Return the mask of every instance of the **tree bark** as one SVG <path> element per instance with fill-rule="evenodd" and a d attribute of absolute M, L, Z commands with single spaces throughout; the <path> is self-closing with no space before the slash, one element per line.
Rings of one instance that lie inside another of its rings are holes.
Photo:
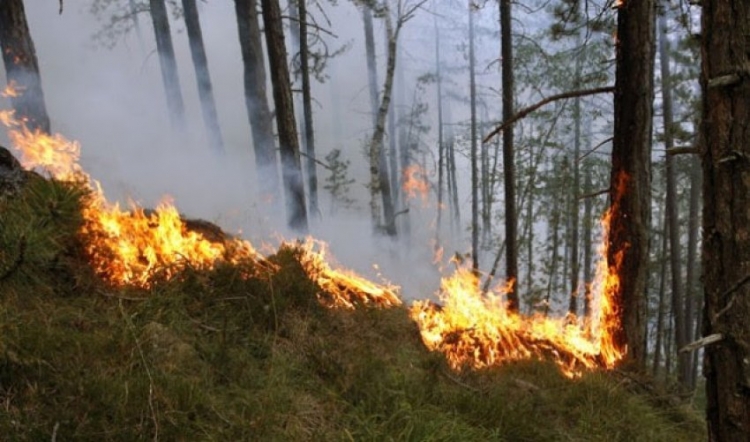
<path fill-rule="evenodd" d="M 38 130 L 45 133 L 50 133 L 50 121 L 46 108 L 37 58 L 34 45 L 30 33 L 22 0 L 3 0 L 0 4 L 0 46 L 5 67 L 8 85 L 14 88 L 19 94 L 9 97 L 17 119 L 25 122 L 27 128 L 33 131 Z"/>
<path fill-rule="evenodd" d="M 517 286 L 518 273 L 517 240 L 517 221 L 515 187 L 515 165 L 513 127 L 506 128 L 503 134 L 503 154 L 505 213 L 506 257 L 506 280 L 515 282 L 508 293 L 508 310 L 513 311 L 518 311 L 520 306 Z M 514 92 L 511 15 L 511 0 L 500 0 L 501 53 L 502 57 L 502 86 L 503 118 L 506 122 L 513 116 Z"/>
<path fill-rule="evenodd" d="M 257 5 L 256 0 L 235 0 L 235 6 L 244 71 L 244 87 L 245 103 L 252 135 L 259 189 L 262 200 L 269 200 L 276 204 L 279 200 L 279 183 L 278 164 L 271 118 L 266 90 L 266 80 L 264 56 L 262 46 L 262 39 L 257 12 Z"/>
<path fill-rule="evenodd" d="M 687 257 L 686 274 L 687 287 L 685 301 L 685 312 L 686 324 L 685 331 L 688 341 L 697 339 L 696 332 L 698 321 L 696 321 L 696 305 L 698 300 L 699 288 L 701 284 L 697 252 L 697 246 L 700 233 L 699 226 L 700 214 L 701 180 L 701 168 L 699 160 L 694 156 L 689 157 L 691 182 L 689 208 Z M 697 356 L 700 351 L 695 351 L 690 359 L 689 384 L 690 391 L 695 390 L 696 384 L 698 360 Z"/>
<path fill-rule="evenodd" d="M 644 340 L 646 322 L 645 311 L 645 295 L 648 265 L 648 231 L 650 212 L 650 160 L 654 91 L 653 75 L 655 48 L 655 0 L 624 1 L 619 6 L 617 21 L 616 72 L 614 106 L 614 135 L 612 153 L 610 204 L 610 220 L 607 256 L 608 265 L 615 270 L 619 278 L 619 284 L 612 296 L 616 311 L 607 314 L 617 316 L 619 324 L 610 329 L 617 347 L 627 349 L 626 364 L 637 370 L 645 371 L 646 351 Z"/>
<path fill-rule="evenodd" d="M 150 14 L 152 18 L 164 87 L 165 89 L 167 105 L 171 124 L 173 129 L 183 133 L 186 129 L 185 112 L 175 55 L 170 30 L 166 6 L 164 0 L 150 0 Z"/>
<path fill-rule="evenodd" d="M 183 9 L 193 64 L 195 69 L 202 114 L 210 145 L 216 152 L 223 153 L 224 145 L 218 118 L 206 53 L 203 40 L 196 0 L 182 0 Z"/>
<path fill-rule="evenodd" d="M 568 311 L 571 314 L 577 316 L 578 312 L 578 299 L 580 294 L 579 281 L 580 264 L 579 259 L 579 202 L 580 180 L 580 161 L 579 161 L 581 145 L 581 121 L 582 117 L 581 106 L 581 97 L 574 98 L 574 149 L 572 161 L 572 191 L 570 209 L 571 218 L 570 223 L 571 230 L 570 235 L 571 254 L 570 259 L 570 299 Z M 576 56 L 575 65 L 575 88 L 579 89 L 582 68 L 581 55 Z M 579 45 L 581 41 L 579 37 Z"/>
<path fill-rule="evenodd" d="M 654 377 L 658 379 L 661 369 L 662 350 L 664 341 L 665 315 L 666 282 L 667 278 L 667 257 L 669 244 L 668 239 L 669 228 L 668 219 L 668 215 L 665 209 L 663 216 L 661 246 L 659 252 L 655 255 L 659 257 L 660 264 L 658 298 L 658 308 L 657 313 L 654 351 L 652 372 Z"/>
<path fill-rule="evenodd" d="M 445 173 L 446 165 L 445 145 L 443 133 L 443 127 L 444 123 L 443 116 L 442 75 L 440 33 L 437 20 L 437 16 L 434 16 L 435 48 L 436 82 L 436 91 L 438 126 L 437 130 L 438 134 L 438 174 L 436 228 L 436 247 L 440 247 L 442 215 L 443 209 Z"/>
<path fill-rule="evenodd" d="M 281 12 L 278 0 L 261 0 L 262 11 L 271 76 L 274 100 L 276 107 L 276 118 L 281 157 L 282 172 L 285 194 L 288 226 L 299 233 L 308 233 L 308 224 L 300 158 L 299 142 L 295 120 L 294 109 L 289 71 L 281 17 Z"/>
<path fill-rule="evenodd" d="M 719 332 L 724 337 L 722 341 L 705 347 L 705 368 L 709 440 L 723 442 L 746 441 L 750 432 L 750 319 L 750 285 L 746 282 L 750 271 L 750 174 L 748 167 L 750 152 L 750 90 L 747 70 L 750 54 L 750 6 L 746 0 L 704 0 L 702 19 L 702 68 L 701 83 L 703 90 L 702 156 L 704 184 L 703 233 L 704 296 L 703 337 Z M 724 83 L 719 80 L 734 75 L 738 78 L 736 83 Z"/>

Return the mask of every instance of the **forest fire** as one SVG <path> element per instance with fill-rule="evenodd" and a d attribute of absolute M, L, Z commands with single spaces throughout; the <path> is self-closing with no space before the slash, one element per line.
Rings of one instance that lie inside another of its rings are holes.
<path fill-rule="evenodd" d="M 503 287 L 482 294 L 477 276 L 466 268 L 461 268 L 451 277 L 442 280 L 439 305 L 426 301 L 414 302 L 409 314 L 419 327 L 423 341 L 429 349 L 443 352 L 453 368 L 483 368 L 509 361 L 533 358 L 551 358 L 567 376 L 575 376 L 585 370 L 598 367 L 611 368 L 623 356 L 623 350 L 612 343 L 612 332 L 620 327 L 609 294 L 618 283 L 616 266 L 599 265 L 595 293 L 601 293 L 596 316 L 589 321 L 570 316 L 554 319 L 540 315 L 524 316 L 506 309 Z M 59 135 L 51 136 L 37 131 L 31 132 L 8 111 L 0 113 L 0 120 L 8 126 L 8 133 L 13 146 L 21 152 L 21 164 L 25 167 L 42 169 L 56 179 L 81 183 L 91 192 L 84 199 L 82 236 L 89 261 L 98 275 L 115 286 L 133 285 L 146 288 L 152 285 L 155 277 L 169 279 L 185 268 L 210 269 L 220 262 L 238 263 L 244 260 L 264 261 L 264 257 L 247 241 L 227 236 L 216 239 L 190 228 L 171 202 L 165 201 L 152 211 L 133 206 L 129 211 L 107 201 L 101 188 L 79 165 L 80 145 Z M 352 309 L 361 306 L 392 307 L 401 305 L 397 286 L 372 282 L 352 271 L 331 268 L 324 243 L 309 238 L 297 246 L 302 267 L 324 292 L 319 295 L 319 302 L 326 307 Z M 409 174 L 414 192 L 427 192 L 428 187 L 422 170 L 415 168 Z"/>
<path fill-rule="evenodd" d="M 402 188 L 408 199 L 414 199 L 419 197 L 425 206 L 427 204 L 429 197 L 429 182 L 427 178 L 426 171 L 419 164 L 411 164 L 404 169 L 403 174 L 403 179 Z"/>
<path fill-rule="evenodd" d="M 588 320 L 570 315 L 563 318 L 550 318 L 540 314 L 526 316 L 507 310 L 504 295 L 508 292 L 507 287 L 498 287 L 486 293 L 482 292 L 478 276 L 465 266 L 458 269 L 454 275 L 441 281 L 440 297 L 441 305 L 426 301 L 415 302 L 410 311 L 411 318 L 418 324 L 423 341 L 429 349 L 444 353 L 451 367 L 457 370 L 465 368 L 479 369 L 499 365 L 505 362 L 536 358 L 553 360 L 564 374 L 570 377 L 579 376 L 584 370 L 598 367 L 611 368 L 623 357 L 624 351 L 613 344 L 613 332 L 620 326 L 610 301 L 612 292 L 619 282 L 615 266 L 609 266 L 604 262 L 599 265 L 593 293 L 600 293 L 598 316 Z M 605 217 L 603 223 L 605 233 L 609 217 Z"/>
<path fill-rule="evenodd" d="M 372 305 L 380 307 L 391 307 L 401 305 L 401 301 L 397 294 L 398 287 L 387 284 L 378 284 L 368 280 L 350 270 L 342 269 L 332 269 L 327 258 L 327 248 L 325 244 L 312 238 L 308 238 L 302 245 L 303 254 L 300 261 L 308 275 L 325 291 L 328 296 L 319 298 L 324 305 L 331 307 L 352 309 L 359 305 Z"/>

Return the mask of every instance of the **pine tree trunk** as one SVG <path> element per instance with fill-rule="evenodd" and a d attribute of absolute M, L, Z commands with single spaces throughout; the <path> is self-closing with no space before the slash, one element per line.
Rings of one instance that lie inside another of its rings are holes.
<path fill-rule="evenodd" d="M 266 90 L 266 77 L 264 56 L 262 46 L 262 39 L 257 12 L 257 5 L 256 0 L 235 0 L 235 8 L 237 17 L 239 38 L 241 48 L 244 71 L 244 94 L 253 143 L 260 195 L 262 200 L 270 200 L 276 204 L 280 200 L 279 185 L 278 163 L 271 117 Z"/>
<path fill-rule="evenodd" d="M 579 202 L 580 172 L 579 161 L 581 146 L 581 97 L 575 97 L 574 102 L 574 149 L 572 161 L 572 189 L 570 209 L 570 226 L 571 230 L 570 235 L 571 254 L 570 258 L 570 300 L 568 310 L 569 313 L 577 316 L 578 312 L 578 300 L 580 292 L 579 287 L 579 274 L 580 270 L 579 255 Z M 576 57 L 575 72 L 575 82 L 576 88 L 580 87 L 580 81 L 582 66 L 580 55 Z"/>
<path fill-rule="evenodd" d="M 685 314 L 686 322 L 685 333 L 688 341 L 696 339 L 697 322 L 695 317 L 697 309 L 695 308 L 701 283 L 699 276 L 697 250 L 698 238 L 700 234 L 699 226 L 701 187 L 701 172 L 700 161 L 694 156 L 690 156 L 690 175 L 691 183 L 689 204 L 688 235 L 686 275 L 687 286 L 685 302 Z M 700 352 L 696 351 L 690 358 L 689 380 L 688 385 L 692 392 L 696 387 L 698 359 L 696 355 Z"/>
<path fill-rule="evenodd" d="M 593 214 L 593 202 L 591 196 L 587 196 L 584 202 L 583 245 L 584 250 L 583 267 L 585 287 L 584 302 L 584 322 L 587 327 L 591 324 L 592 308 L 592 299 L 591 286 L 593 282 L 593 268 L 592 264 L 593 248 L 593 225 L 594 221 Z M 584 195 L 590 195 L 593 190 L 591 166 L 587 161 L 585 168 L 584 177 Z"/>
<path fill-rule="evenodd" d="M 678 350 L 687 344 L 686 323 L 684 304 L 685 293 L 682 278 L 679 215 L 677 205 L 676 174 L 673 155 L 666 155 L 666 210 L 669 227 L 669 254 L 672 279 L 672 307 L 674 312 L 675 328 L 675 343 Z M 671 76 L 669 64 L 670 49 L 667 39 L 667 23 L 666 16 L 663 12 L 658 19 L 662 101 L 665 149 L 669 150 L 674 147 L 673 138 L 673 126 L 671 85 Z M 677 376 L 679 384 L 684 388 L 689 388 L 690 366 L 690 355 L 686 353 L 679 353 L 677 360 Z"/>
<path fill-rule="evenodd" d="M 273 90 L 274 101 L 276 106 L 276 118 L 281 157 L 282 172 L 285 194 L 288 226 L 299 233 L 307 233 L 308 225 L 300 157 L 299 143 L 297 132 L 289 71 L 283 31 L 281 13 L 278 0 L 261 0 L 263 18 Z"/>
<path fill-rule="evenodd" d="M 313 116 L 312 107 L 308 41 L 306 0 L 298 0 L 299 8 L 299 23 L 300 37 L 299 41 L 300 51 L 300 60 L 302 79 L 302 90 L 303 98 L 304 120 L 307 175 L 308 185 L 310 213 L 315 214 L 319 214 L 318 194 L 317 185 L 316 154 L 315 150 Z"/>
<path fill-rule="evenodd" d="M 199 96 L 203 119 L 205 124 L 210 145 L 216 152 L 224 152 L 224 145 L 219 123 L 208 65 L 196 3 L 196 0 L 182 0 L 184 15 L 193 63 L 195 70 Z"/>
<path fill-rule="evenodd" d="M 165 89 L 167 105 L 171 124 L 173 129 L 182 132 L 186 129 L 185 112 L 175 56 L 171 35 L 166 6 L 164 0 L 150 0 L 150 13 L 152 18 L 161 69 L 163 84 Z"/>
<path fill-rule="evenodd" d="M 475 273 L 478 273 L 479 267 L 479 196 L 479 181 L 478 158 L 476 105 L 475 56 L 475 44 L 474 13 L 472 1 L 469 1 L 469 46 L 470 102 L 470 113 L 471 117 L 470 137 L 471 149 L 470 153 L 471 167 L 471 244 L 472 268 Z"/>
<path fill-rule="evenodd" d="M 650 160 L 654 90 L 653 77 L 655 46 L 655 0 L 625 1 L 619 5 L 617 22 L 616 73 L 614 105 L 614 137 L 612 151 L 609 240 L 607 258 L 610 267 L 614 267 L 620 279 L 612 300 L 619 310 L 608 314 L 617 315 L 619 325 L 611 329 L 616 345 L 627 350 L 627 361 L 636 370 L 645 370 L 646 350 L 643 339 L 646 325 L 645 308 L 645 296 L 648 266 L 648 230 L 650 214 Z"/>
<path fill-rule="evenodd" d="M 445 144 L 443 134 L 443 108 L 442 104 L 443 100 L 442 95 L 442 70 L 440 52 L 441 52 L 440 41 L 440 32 L 437 21 L 437 15 L 434 19 L 435 43 L 435 53 L 437 92 L 437 103 L 438 125 L 437 131 L 438 133 L 438 175 L 437 198 L 436 235 L 436 247 L 440 247 L 442 215 L 443 211 L 444 189 L 444 184 L 446 175 L 445 171 L 447 163 L 446 160 Z"/>
<path fill-rule="evenodd" d="M 503 157 L 505 212 L 506 260 L 506 280 L 516 282 L 507 295 L 508 299 L 508 310 L 513 311 L 518 311 L 520 306 L 517 285 L 518 274 L 517 253 L 517 221 L 515 193 L 514 138 L 513 126 L 511 125 L 503 131 Z M 500 18 L 501 40 L 503 121 L 508 121 L 513 116 L 514 92 L 511 14 L 511 0 L 500 0 Z"/>
<path fill-rule="evenodd" d="M 16 118 L 26 121 L 26 126 L 33 131 L 38 130 L 45 133 L 50 133 L 50 121 L 46 108 L 37 58 L 35 50 L 26 19 L 24 6 L 22 0 L 2 0 L 0 4 L 0 46 L 5 67 L 7 83 L 20 93 L 10 98 L 12 106 L 16 114 Z"/>
<path fill-rule="evenodd" d="M 750 174 L 747 167 L 750 154 L 750 90 L 746 73 L 750 54 L 750 6 L 746 0 L 703 0 L 702 5 L 702 65 L 703 111 L 702 138 L 704 207 L 703 212 L 703 245 L 704 291 L 703 336 L 722 333 L 722 341 L 705 347 L 705 369 L 707 400 L 707 417 L 710 440 L 723 442 L 746 441 L 750 432 L 750 319 L 750 223 Z"/>
<path fill-rule="evenodd" d="M 661 370 L 661 362 L 664 337 L 664 325 L 666 305 L 666 283 L 667 275 L 668 237 L 669 226 L 668 221 L 668 212 L 664 210 L 662 226 L 662 237 L 660 249 L 656 255 L 659 259 L 660 264 L 658 298 L 658 306 L 656 324 L 656 336 L 652 371 L 654 378 L 658 378 Z"/>

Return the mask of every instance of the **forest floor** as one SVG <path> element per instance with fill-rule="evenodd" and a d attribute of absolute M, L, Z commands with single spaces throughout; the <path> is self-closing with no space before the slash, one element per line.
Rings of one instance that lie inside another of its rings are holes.
<path fill-rule="evenodd" d="M 261 274 L 252 262 L 203 270 L 186 268 L 175 277 L 155 283 L 149 289 L 109 286 L 96 277 L 84 257 L 78 236 L 80 191 L 70 185 L 34 177 L 19 195 L 0 200 L 0 440 L 184 440 L 333 441 L 337 440 L 492 441 L 705 441 L 705 424 L 699 411 L 651 381 L 620 372 L 590 372 L 576 379 L 565 378 L 553 364 L 539 360 L 480 371 L 451 371 L 441 355 L 427 351 L 405 307 L 330 309 L 317 302 L 322 288 L 309 278 L 299 261 L 300 249 L 288 245 L 267 258 L 275 270 Z"/>

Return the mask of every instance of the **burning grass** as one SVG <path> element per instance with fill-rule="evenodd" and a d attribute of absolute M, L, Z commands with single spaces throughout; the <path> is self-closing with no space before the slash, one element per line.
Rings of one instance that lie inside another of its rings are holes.
<path fill-rule="evenodd" d="M 86 189 L 34 176 L 18 197 L 1 201 L 0 314 L 0 432 L 16 440 L 49 440 L 55 433 L 58 440 L 388 440 L 613 440 L 688 441 L 705 439 L 703 424 L 693 411 L 656 401 L 655 393 L 644 394 L 635 383 L 614 373 L 586 373 L 572 381 L 547 362 L 524 361 L 478 371 L 454 372 L 441 354 L 428 351 L 406 308 L 326 308 L 319 298 L 334 299 L 326 287 L 310 275 L 305 263 L 306 250 L 302 244 L 287 244 L 262 261 L 221 262 L 211 268 L 184 267 L 170 278 L 157 279 L 148 287 L 111 285 L 92 272 L 77 234 L 83 220 L 78 209 Z M 21 261 L 13 251 L 25 244 Z"/>

